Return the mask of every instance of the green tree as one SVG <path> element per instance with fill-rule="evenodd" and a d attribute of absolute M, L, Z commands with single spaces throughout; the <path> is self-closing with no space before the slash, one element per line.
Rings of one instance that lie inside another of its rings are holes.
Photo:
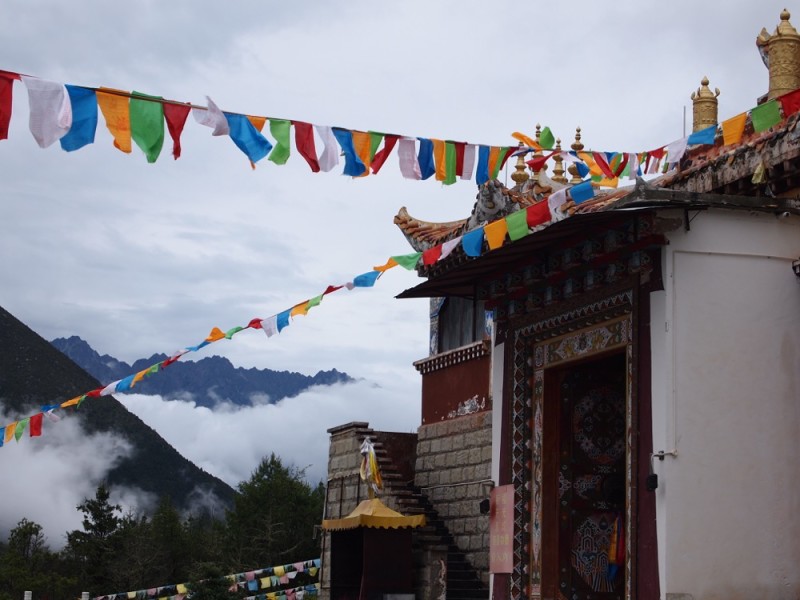
<path fill-rule="evenodd" d="M 320 551 L 319 540 L 314 538 L 314 528 L 321 522 L 325 490 L 322 484 L 313 489 L 304 479 L 304 471 L 292 466 L 284 466 L 280 458 L 273 453 L 261 461 L 249 480 L 239 484 L 233 510 L 228 511 L 229 555 L 235 569 L 253 568 L 302 560 L 318 556 Z"/>

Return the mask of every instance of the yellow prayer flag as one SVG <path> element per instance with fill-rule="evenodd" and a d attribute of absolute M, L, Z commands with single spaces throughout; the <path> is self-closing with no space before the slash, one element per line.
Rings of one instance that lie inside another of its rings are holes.
<path fill-rule="evenodd" d="M 741 141 L 744 130 L 747 117 L 747 113 L 743 113 L 734 117 L 722 122 L 723 140 L 723 145 L 730 145 L 739 143 Z"/>
<path fill-rule="evenodd" d="M 247 115 L 247 118 L 256 129 L 261 133 L 263 129 L 267 120 L 266 117 L 256 116 Z"/>
<path fill-rule="evenodd" d="M 603 187 L 609 187 L 614 188 L 618 187 L 619 180 L 618 176 L 612 179 L 608 178 L 601 178 L 597 181 L 593 180 L 593 184 Z"/>
<path fill-rule="evenodd" d="M 17 422 L 15 421 L 5 427 L 4 443 L 8 443 L 14 438 Z"/>
<path fill-rule="evenodd" d="M 107 128 L 114 138 L 114 146 L 125 153 L 131 153 L 131 135 L 129 101 L 128 92 L 106 88 L 100 88 L 96 93 L 97 102 L 105 119 Z M 127 95 L 121 95 L 112 92 L 119 92 Z M 102 91 L 109 90 L 109 92 Z"/>
<path fill-rule="evenodd" d="M 176 591 L 180 594 L 186 594 L 188 590 L 187 589 L 185 584 L 181 583 L 176 585 Z"/>
<path fill-rule="evenodd" d="M 133 600 L 136 598 L 137 594 L 137 592 L 135 591 L 128 591 L 127 593 L 127 597 L 129 600 Z"/>
<path fill-rule="evenodd" d="M 584 152 L 578 152 L 577 154 L 580 159 L 585 162 L 589 169 L 590 175 L 597 176 L 604 176 L 603 170 L 599 166 L 594 159 L 590 153 Z"/>
<path fill-rule="evenodd" d="M 285 567 L 283 566 L 275 566 L 273 570 L 274 575 L 278 577 L 284 576 L 285 572 Z"/>
<path fill-rule="evenodd" d="M 149 371 L 150 367 L 139 372 L 135 375 L 133 381 L 132 379 L 131 387 L 135 386 L 138 382 L 142 380 Z"/>
<path fill-rule="evenodd" d="M 435 168 L 435 179 L 438 181 L 443 181 L 446 177 L 446 162 L 445 158 L 446 146 L 444 141 L 436 139 L 432 139 L 433 147 L 433 152 Z"/>
<path fill-rule="evenodd" d="M 527 146 L 540 150 L 542 149 L 541 145 L 535 141 L 535 140 L 524 134 L 519 132 L 512 133 L 512 137 L 520 141 Z"/>
<path fill-rule="evenodd" d="M 225 334 L 218 327 L 214 327 L 207 338 L 204 340 L 210 342 L 214 342 L 219 340 L 225 337 Z"/>
<path fill-rule="evenodd" d="M 61 402 L 60 408 L 64 408 L 77 405 L 80 401 L 82 397 L 83 396 L 78 396 L 69 400 L 62 403 Z"/>
<path fill-rule="evenodd" d="M 358 176 L 361 177 L 369 175 L 371 162 L 370 158 L 371 142 L 371 136 L 368 132 L 353 131 L 352 134 L 353 145 L 356 153 L 365 167 L 365 172 Z"/>
<path fill-rule="evenodd" d="M 292 308 L 290 314 L 290 318 L 298 315 L 306 316 L 309 309 L 308 305 L 308 301 L 304 302 L 296 305 Z"/>
<path fill-rule="evenodd" d="M 260 578 L 261 589 L 271 587 L 271 581 L 270 577 Z"/>
<path fill-rule="evenodd" d="M 484 234 L 487 240 L 490 250 L 493 250 L 502 246 L 508 230 L 505 219 L 500 219 L 491 223 L 490 223 L 484 227 Z"/>
<path fill-rule="evenodd" d="M 394 267 L 398 266 L 398 263 L 393 258 L 389 258 L 385 264 L 381 266 L 376 266 L 372 269 L 376 271 L 384 272 Z"/>

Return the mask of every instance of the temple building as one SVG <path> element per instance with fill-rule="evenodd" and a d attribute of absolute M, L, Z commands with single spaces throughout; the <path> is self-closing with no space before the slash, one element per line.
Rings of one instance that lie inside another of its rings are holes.
<path fill-rule="evenodd" d="M 521 147 L 509 188 L 495 180 L 480 186 L 471 216 L 452 223 L 429 223 L 400 210 L 394 221 L 418 253 L 447 245 L 446 257 L 418 264 L 423 282 L 399 296 L 431 299 L 430 355 L 414 363 L 422 378 L 421 423 L 417 434 L 374 432 L 363 422 L 332 428 L 326 519 L 345 518 L 366 496 L 358 478 L 358 446 L 371 437 L 384 472 L 385 503 L 403 515 L 425 514 L 427 524 L 411 532 L 416 598 L 711 600 L 765 598 L 784 600 L 800 598 L 800 487 L 794 474 L 800 462 L 800 104 L 800 38 L 785 10 L 773 34 L 763 30 L 756 40 L 769 71 L 769 88 L 753 102 L 765 110 L 718 122 L 718 96 L 705 76 L 693 94 L 693 131 L 712 136 L 674 155 L 668 171 L 636 179 L 631 188 L 594 187 L 588 200 L 571 192 L 588 182 L 576 160 L 585 151 L 580 128 L 566 154 L 558 143 L 549 157 L 535 144 Z M 524 234 L 492 243 L 487 232 L 478 256 L 455 241 L 522 211 L 548 216 L 530 221 Z M 760 114 L 779 106 L 778 118 L 766 128 Z M 322 564 L 330 564 L 330 545 L 326 539 Z M 333 588 L 323 569 L 323 596 Z M 742 131 L 732 137 L 730 127 L 741 121 Z"/>

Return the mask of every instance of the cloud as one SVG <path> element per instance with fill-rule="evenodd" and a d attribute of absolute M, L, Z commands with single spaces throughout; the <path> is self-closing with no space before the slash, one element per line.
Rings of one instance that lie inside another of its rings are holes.
<path fill-rule="evenodd" d="M 391 384 L 378 386 L 373 382 L 362 380 L 354 383 L 314 387 L 294 398 L 287 398 L 273 405 L 258 404 L 248 407 L 222 405 L 213 410 L 183 400 L 164 400 L 158 396 L 130 394 L 115 396 L 133 413 L 162 434 L 176 450 L 203 469 L 234 486 L 249 478 L 261 459 L 273 452 L 286 463 L 306 470 L 306 479 L 313 484 L 326 480 L 329 437 L 326 429 L 352 421 L 368 421 L 374 429 L 391 431 L 414 432 L 419 425 L 420 413 L 418 384 L 412 380 L 397 379 Z"/>

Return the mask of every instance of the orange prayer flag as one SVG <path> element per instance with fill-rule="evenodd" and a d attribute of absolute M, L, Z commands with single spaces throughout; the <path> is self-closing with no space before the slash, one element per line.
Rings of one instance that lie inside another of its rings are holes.
<path fill-rule="evenodd" d="M 436 139 L 432 139 L 433 147 L 433 152 L 435 168 L 435 179 L 438 181 L 444 181 L 446 177 L 446 162 L 445 157 L 446 145 L 444 141 Z"/>
<path fill-rule="evenodd" d="M 128 92 L 101 87 L 96 93 L 97 102 L 105 119 L 107 128 L 114 138 L 114 146 L 125 153 L 131 153 L 131 134 L 129 104 L 130 97 L 109 92 L 118 92 L 128 95 Z M 102 90 L 110 90 L 106 93 Z"/>
<path fill-rule="evenodd" d="M 490 223 L 484 227 L 484 234 L 487 240 L 490 250 L 492 250 L 502 246 L 508 230 L 506 220 L 504 219 L 500 219 L 491 223 Z"/>
<path fill-rule="evenodd" d="M 392 258 L 389 258 L 385 264 L 381 266 L 377 266 L 373 267 L 373 270 L 384 272 L 394 267 L 398 266 L 399 263 Z"/>
<path fill-rule="evenodd" d="M 77 405 L 80 401 L 83 396 L 81 395 L 82 396 L 77 396 L 69 400 L 62 403 L 61 403 L 60 407 L 64 408 Z"/>
<path fill-rule="evenodd" d="M 211 331 L 208 337 L 204 340 L 210 342 L 214 342 L 219 340 L 225 337 L 225 334 L 218 327 L 214 327 Z"/>
<path fill-rule="evenodd" d="M 527 146 L 540 150 L 542 149 L 541 145 L 535 141 L 535 140 L 524 134 L 519 132 L 512 133 L 512 137 L 520 141 Z"/>
<path fill-rule="evenodd" d="M 133 387 L 134 386 L 146 376 L 150 370 L 149 366 L 147 369 L 142 370 L 135 375 L 133 381 L 132 379 L 131 387 Z"/>
<path fill-rule="evenodd" d="M 604 174 L 600 166 L 596 162 L 593 157 L 591 153 L 585 152 L 578 152 L 577 154 L 580 159 L 585 162 L 589 169 L 590 175 L 599 176 L 603 176 Z"/>
<path fill-rule="evenodd" d="M 497 163 L 500 158 L 500 147 L 492 146 L 490 148 L 488 160 L 488 171 L 490 174 L 495 173 L 495 167 Z"/>
<path fill-rule="evenodd" d="M 309 301 L 304 302 L 296 305 L 292 308 L 290 314 L 290 318 L 298 315 L 306 316 L 309 309 Z"/>
<path fill-rule="evenodd" d="M 14 438 L 17 422 L 15 421 L 5 427 L 4 441 L 5 443 L 9 442 Z"/>
<path fill-rule="evenodd" d="M 723 140 L 723 145 L 730 145 L 739 143 L 742 139 L 747 117 L 747 113 L 743 113 L 734 117 L 722 122 Z"/>
<path fill-rule="evenodd" d="M 264 127 L 267 120 L 266 117 L 256 116 L 247 115 L 247 118 L 256 129 L 260 132 L 262 132 Z"/>
<path fill-rule="evenodd" d="M 369 175 L 369 166 L 371 162 L 370 152 L 371 150 L 371 137 L 368 132 L 352 131 L 352 137 L 354 149 L 362 163 L 366 166 L 365 171 L 358 177 L 361 177 Z"/>

